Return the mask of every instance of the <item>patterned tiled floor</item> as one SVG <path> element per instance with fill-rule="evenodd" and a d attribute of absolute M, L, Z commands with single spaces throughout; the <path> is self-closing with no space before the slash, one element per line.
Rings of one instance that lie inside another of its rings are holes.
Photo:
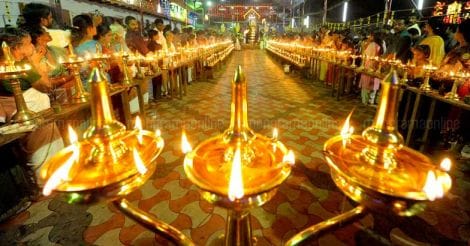
<path fill-rule="evenodd" d="M 339 132 L 340 125 L 350 111 L 355 108 L 352 121 L 358 131 L 369 124 L 375 109 L 361 106 L 358 99 L 336 100 L 330 96 L 330 91 L 319 84 L 303 79 L 299 74 L 284 74 L 280 66 L 261 50 L 248 50 L 234 53 L 223 68 L 216 71 L 214 80 L 195 82 L 189 88 L 185 99 L 160 102 L 150 110 L 148 117 L 148 128 L 161 130 L 166 143 L 165 149 L 157 161 L 157 171 L 153 178 L 139 190 L 128 197 L 138 207 L 155 215 L 163 221 L 179 229 L 198 245 L 216 245 L 224 230 L 226 211 L 202 200 L 197 188 L 187 179 L 182 166 L 183 155 L 180 150 L 180 129 L 185 128 L 193 145 L 224 130 L 229 122 L 230 84 L 236 65 L 242 64 L 248 81 L 248 94 L 250 124 L 255 131 L 268 135 L 274 126 L 279 128 L 280 138 L 287 146 L 295 151 L 297 161 L 292 173 L 273 199 L 262 207 L 252 210 L 253 233 L 257 238 L 257 245 L 280 245 L 301 229 L 350 209 L 354 205 L 334 187 L 321 152 L 323 144 L 328 138 Z M 16 217 L 0 226 L 0 244 L 56 245 L 167 245 L 162 239 L 156 237 L 119 212 L 110 204 L 86 205 L 70 205 L 57 198 L 44 198 Z M 453 192 L 446 198 L 436 202 L 424 213 L 413 218 L 386 218 L 379 215 L 369 215 L 360 221 L 306 244 L 335 245 L 387 245 L 394 244 L 409 245 L 415 243 L 465 245 L 470 238 L 470 181 L 469 174 L 457 169 L 453 173 L 455 177 Z"/>

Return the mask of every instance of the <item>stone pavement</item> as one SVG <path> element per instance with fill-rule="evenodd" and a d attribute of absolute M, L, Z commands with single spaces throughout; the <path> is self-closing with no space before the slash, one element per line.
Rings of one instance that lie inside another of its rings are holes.
<path fill-rule="evenodd" d="M 323 159 L 322 152 L 323 143 L 330 137 L 338 133 L 344 120 L 350 111 L 355 108 L 352 123 L 358 132 L 369 125 L 375 109 L 362 106 L 359 100 L 353 98 L 336 101 L 328 89 L 297 74 L 284 74 L 280 66 L 261 50 L 248 50 L 241 52 L 235 52 L 224 67 L 216 72 L 213 80 L 194 82 L 188 89 L 188 94 L 184 99 L 160 102 L 149 110 L 147 117 L 149 129 L 161 129 L 166 145 L 161 155 L 157 160 L 157 170 L 154 176 L 139 190 L 129 195 L 128 199 L 142 209 L 154 214 L 163 221 L 179 229 L 198 245 L 216 245 L 217 239 L 223 234 L 226 211 L 202 200 L 197 188 L 187 179 L 182 167 L 183 155 L 180 150 L 181 129 L 185 128 L 192 146 L 225 130 L 229 126 L 230 98 L 230 83 L 237 65 L 242 65 L 248 81 L 248 111 L 251 127 L 257 132 L 271 136 L 273 127 L 279 128 L 280 140 L 295 152 L 297 160 L 290 177 L 280 187 L 276 196 L 263 207 L 252 209 L 253 234 L 258 238 L 257 245 L 280 245 L 301 229 L 350 209 L 354 206 L 335 186 L 330 177 L 328 168 Z M 86 205 L 70 205 L 57 198 L 43 198 L 18 216 L 0 225 L 0 244 L 55 245 L 167 245 L 164 241 L 127 218 L 110 204 Z M 416 243 L 465 245 L 470 238 L 470 181 L 469 174 L 457 169 L 453 171 L 454 177 L 454 188 L 449 196 L 432 204 L 426 212 L 413 218 L 385 218 L 378 215 L 368 215 L 362 220 L 338 230 L 306 245 L 382 245 Z"/>

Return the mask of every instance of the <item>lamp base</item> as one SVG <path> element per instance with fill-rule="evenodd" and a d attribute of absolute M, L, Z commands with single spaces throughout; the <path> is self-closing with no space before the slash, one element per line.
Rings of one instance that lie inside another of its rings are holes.
<path fill-rule="evenodd" d="M 42 121 L 42 117 L 38 114 L 30 110 L 26 110 L 21 110 L 14 114 L 11 120 L 12 123 L 19 123 L 27 125 L 34 125 L 38 124 Z"/>
<path fill-rule="evenodd" d="M 72 99 L 73 103 L 85 103 L 89 101 L 89 95 L 88 93 L 84 93 L 82 94 L 74 95 Z"/>

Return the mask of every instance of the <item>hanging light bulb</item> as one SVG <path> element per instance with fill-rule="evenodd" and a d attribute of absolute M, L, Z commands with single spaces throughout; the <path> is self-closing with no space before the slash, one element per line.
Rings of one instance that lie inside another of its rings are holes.
<path fill-rule="evenodd" d="M 422 10 L 423 9 L 424 1 L 425 0 L 419 0 L 417 6 L 417 10 Z"/>
<path fill-rule="evenodd" d="M 348 4 L 347 0 L 346 2 L 345 0 L 343 8 L 343 12 L 342 21 L 345 22 L 346 22 L 347 18 Z"/>

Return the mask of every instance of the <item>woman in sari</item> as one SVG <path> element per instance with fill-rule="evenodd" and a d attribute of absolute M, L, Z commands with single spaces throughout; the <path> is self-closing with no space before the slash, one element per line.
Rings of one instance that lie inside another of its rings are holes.
<path fill-rule="evenodd" d="M 380 79 L 363 74 L 362 73 L 359 84 L 359 88 L 361 88 L 361 100 L 364 105 L 373 105 L 375 101 L 375 97 L 380 85 Z M 368 57 L 379 57 L 382 53 L 382 49 L 380 45 L 381 42 L 374 33 L 371 33 L 368 38 L 367 43 L 363 52 L 363 55 L 366 55 Z M 365 62 L 364 67 L 366 69 L 370 69 L 374 70 L 377 65 L 375 61 L 371 59 L 368 59 L 362 62 Z"/>

